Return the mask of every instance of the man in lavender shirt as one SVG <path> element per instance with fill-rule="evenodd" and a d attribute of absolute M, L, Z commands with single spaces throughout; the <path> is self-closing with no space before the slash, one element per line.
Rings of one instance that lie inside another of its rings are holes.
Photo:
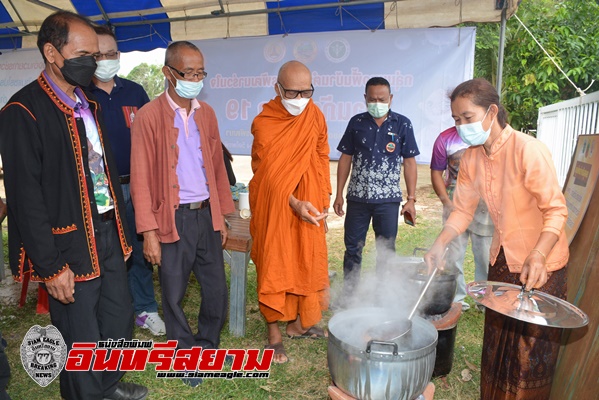
<path fill-rule="evenodd" d="M 206 75 L 203 55 L 197 47 L 188 41 L 172 42 L 166 50 L 163 72 L 168 82 L 168 88 L 163 94 L 140 109 L 132 125 L 131 192 L 136 215 L 136 229 L 144 238 L 143 253 L 149 262 L 159 266 L 164 318 L 167 338 L 178 341 L 178 348 L 186 349 L 195 346 L 212 349 L 219 348 L 220 332 L 226 320 L 228 294 L 222 250 L 227 238 L 227 230 L 223 215 L 235 211 L 223 157 L 223 151 L 214 110 L 207 104 L 196 99 L 202 88 Z M 197 321 L 197 330 L 191 328 L 181 305 L 187 288 L 192 271 L 200 285 L 202 299 Z M 195 378 L 183 380 L 189 386 L 197 386 L 201 381 Z"/>

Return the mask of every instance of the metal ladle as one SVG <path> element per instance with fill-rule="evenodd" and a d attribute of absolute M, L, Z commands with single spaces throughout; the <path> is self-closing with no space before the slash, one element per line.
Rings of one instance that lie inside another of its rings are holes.
<path fill-rule="evenodd" d="M 408 317 L 408 323 L 404 320 L 398 320 L 386 321 L 370 328 L 365 332 L 368 336 L 374 339 L 389 341 L 395 341 L 408 333 L 411 329 L 411 321 L 433 279 L 438 271 L 436 265 L 431 274 L 427 280 L 423 289 Z"/>
<path fill-rule="evenodd" d="M 413 308 L 408 317 L 408 321 L 409 319 L 411 321 L 425 294 L 435 276 L 439 269 L 435 266 L 424 287 L 420 295 Z"/>

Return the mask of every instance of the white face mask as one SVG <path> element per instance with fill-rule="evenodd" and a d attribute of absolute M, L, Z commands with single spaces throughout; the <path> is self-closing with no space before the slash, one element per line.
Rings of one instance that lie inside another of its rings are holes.
<path fill-rule="evenodd" d="M 491 107 L 489 107 L 482 120 L 473 123 L 458 125 L 456 125 L 456 128 L 460 137 L 462 141 L 470 146 L 474 146 L 483 145 L 489 137 L 495 119 L 493 118 L 488 130 L 486 132 L 482 125 L 482 121 L 484 121 Z"/>
<path fill-rule="evenodd" d="M 281 97 L 282 104 L 289 113 L 294 116 L 298 116 L 303 112 L 307 105 L 310 99 L 308 98 L 290 99 L 286 99 Z"/>
<path fill-rule="evenodd" d="M 114 60 L 102 60 L 97 62 L 97 68 L 94 74 L 96 78 L 102 82 L 108 82 L 113 79 L 115 75 L 116 75 L 120 68 L 120 59 Z"/>

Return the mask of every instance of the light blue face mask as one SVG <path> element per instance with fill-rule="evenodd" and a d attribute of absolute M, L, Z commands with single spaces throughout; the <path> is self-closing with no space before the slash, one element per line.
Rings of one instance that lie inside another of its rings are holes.
<path fill-rule="evenodd" d="M 183 80 L 179 80 L 175 78 L 176 82 L 175 90 L 178 95 L 183 98 L 189 99 L 193 99 L 197 97 L 200 93 L 203 87 L 203 80 L 198 82 Z"/>
<path fill-rule="evenodd" d="M 482 120 L 473 123 L 458 125 L 456 125 L 456 128 L 460 137 L 462 141 L 470 146 L 475 146 L 482 145 L 486 142 L 490 135 L 491 129 L 495 120 L 494 117 L 487 131 L 485 131 L 482 125 L 482 121 L 484 121 L 490 109 L 490 105 Z"/>
<path fill-rule="evenodd" d="M 374 117 L 375 118 L 380 118 L 386 115 L 389 111 L 390 107 L 389 108 L 389 103 L 381 103 L 375 102 L 377 103 L 367 103 L 367 109 L 370 115 Z"/>

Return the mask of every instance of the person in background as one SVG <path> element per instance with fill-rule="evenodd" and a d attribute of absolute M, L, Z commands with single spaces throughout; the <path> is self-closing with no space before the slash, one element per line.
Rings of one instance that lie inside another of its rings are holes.
<path fill-rule="evenodd" d="M 471 223 L 466 231 L 451 242 L 446 257 L 447 262 L 451 270 L 458 273 L 457 282 L 457 290 L 455 295 L 454 302 L 461 302 L 463 311 L 469 310 L 470 306 L 465 300 L 466 294 L 466 284 L 463 265 L 469 237 L 471 240 L 475 266 L 475 281 L 483 281 L 487 279 L 489 259 L 489 251 L 491 244 L 494 227 L 484 201 L 480 200 Z M 455 127 L 451 127 L 442 132 L 437 138 L 434 144 L 430 167 L 431 171 L 431 182 L 436 193 L 443 205 L 443 224 L 453 209 L 452 201 L 459 170 L 460 160 L 468 145 L 461 140 Z"/>
<path fill-rule="evenodd" d="M 507 113 L 501 104 L 496 90 L 488 81 L 479 78 L 467 81 L 457 86 L 450 96 L 452 116 L 461 139 L 470 146 L 461 158 L 459 173 L 453 199 L 453 209 L 442 231 L 424 258 L 430 268 L 442 267 L 443 255 L 450 242 L 465 231 L 470 225 L 480 199 L 484 200 L 494 223 L 495 229 L 490 254 L 489 280 L 520 285 L 524 284 L 527 291 L 534 289 L 565 299 L 567 290 L 567 267 L 569 248 L 564 229 L 567 218 L 567 207 L 550 154 L 546 146 L 537 139 L 517 131 L 507 124 Z M 481 368 L 481 399 L 549 399 L 553 376 L 560 346 L 561 330 L 524 322 L 487 309 L 485 319 Z"/>
<path fill-rule="evenodd" d="M 168 83 L 168 89 L 163 94 L 140 109 L 132 126 L 131 190 L 136 216 L 137 232 L 144 236 L 144 255 L 151 264 L 159 265 L 163 309 L 167 339 L 178 341 L 178 348 L 185 349 L 197 346 L 207 349 L 215 349 L 219 347 L 221 330 L 226 320 L 228 301 L 228 293 L 222 248 L 227 240 L 227 230 L 224 215 L 235 211 L 226 170 L 216 116 L 213 109 L 206 103 L 197 101 L 206 75 L 203 53 L 193 44 L 186 41 L 177 41 L 168 46 L 162 71 Z M 197 321 L 197 331 L 193 333 L 185 315 L 182 304 L 192 270 L 200 285 L 201 303 Z M 193 387 L 202 383 L 200 378 L 186 378 L 183 382 Z"/>
<path fill-rule="evenodd" d="M 403 158 L 405 183 L 407 190 L 407 201 L 401 209 L 401 215 L 407 212 L 416 220 L 415 206 L 416 198 L 417 166 L 415 157 L 419 154 L 411 122 L 408 118 L 391 110 L 392 95 L 389 82 L 381 77 L 374 77 L 367 82 L 364 97 L 368 111 L 352 117 L 337 148 L 342 153 L 338 162 L 337 177 L 337 192 L 333 207 L 337 216 L 343 216 L 343 191 L 351 170 L 351 176 L 347 191 L 347 214 L 345 218 L 344 234 L 345 250 L 343 265 L 344 273 L 344 285 L 342 298 L 338 305 L 342 306 L 350 300 L 358 282 L 361 269 L 362 253 L 371 219 L 376 239 L 377 257 L 377 274 L 382 277 L 386 262 L 391 254 L 395 255 L 395 244 L 398 228 L 399 209 L 402 199 L 400 186 L 401 164 Z"/>
<path fill-rule="evenodd" d="M 41 26 L 36 40 L 46 66 L 39 77 L 12 96 L 0 113 L 0 151 L 2 157 L 9 218 L 9 257 L 13 275 L 18 279 L 31 271 L 31 280 L 42 283 L 48 291 L 51 323 L 60 331 L 69 349 L 76 342 L 95 342 L 111 339 L 132 339 L 133 313 L 127 282 L 126 261 L 132 250 L 124 217 L 126 212 L 116 166 L 110 146 L 104 143 L 103 134 L 106 130 L 96 103 L 81 89 L 88 86 L 96 69 L 95 57 L 99 54 L 98 38 L 90 21 L 74 13 L 59 10 L 47 17 Z M 63 398 L 69 400 L 87 399 L 140 400 L 147 396 L 147 388 L 137 384 L 121 382 L 124 371 L 68 371 L 63 369 L 60 373 L 60 391 Z"/>
<path fill-rule="evenodd" d="M 305 65 L 297 61 L 289 61 L 280 68 L 274 90 L 277 96 L 264 105 L 262 112 L 254 119 L 251 130 L 254 137 L 252 148 L 252 168 L 254 175 L 249 185 L 249 197 L 252 214 L 250 230 L 253 240 L 251 256 L 256 266 L 258 299 L 260 310 L 267 323 L 269 349 L 274 349 L 274 363 L 288 362 L 278 321 L 287 321 L 286 334 L 293 338 L 326 338 L 326 332 L 315 325 L 322 319 L 322 312 L 328 308 L 329 292 L 327 247 L 325 233 L 331 191 L 329 167 L 329 149 L 326 123 L 323 114 L 311 99 L 314 91 L 310 71 Z"/>
<path fill-rule="evenodd" d="M 98 38 L 100 53 L 96 59 L 98 66 L 89 89 L 99 102 L 106 127 L 105 136 L 109 139 L 116 161 L 127 214 L 128 227 L 133 236 L 132 244 L 133 248 L 132 256 L 129 261 L 128 278 L 130 292 L 133 302 L 136 326 L 147 329 L 154 335 L 165 335 L 164 323 L 158 313 L 158 306 L 155 298 L 152 265 L 143 258 L 143 243 L 135 233 L 135 214 L 130 193 L 130 164 L 131 142 L 130 128 L 136 113 L 144 105 L 150 101 L 142 86 L 132 81 L 116 76 L 120 66 L 119 61 L 120 53 L 117 47 L 116 37 L 110 28 L 104 25 L 95 27 Z"/>

